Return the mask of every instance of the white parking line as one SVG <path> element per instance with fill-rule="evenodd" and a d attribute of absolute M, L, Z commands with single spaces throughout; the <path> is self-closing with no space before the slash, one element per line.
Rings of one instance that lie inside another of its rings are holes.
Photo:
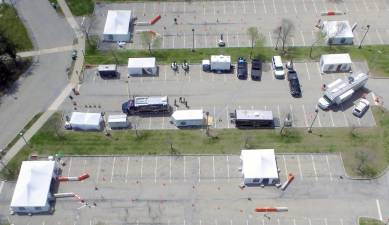
<path fill-rule="evenodd" d="M 367 5 L 366 1 L 362 0 L 363 4 L 365 7 L 366 11 L 369 11 L 369 9 Z"/>
<path fill-rule="evenodd" d="M 214 155 L 212 159 L 213 173 L 213 178 L 214 184 L 216 182 L 215 173 L 215 160 Z"/>
<path fill-rule="evenodd" d="M 184 32 L 183 39 L 183 48 L 186 48 L 186 36 Z"/>
<path fill-rule="evenodd" d="M 312 225 L 311 219 L 309 217 L 308 219 L 309 225 Z"/>
<path fill-rule="evenodd" d="M 307 117 L 306 116 L 306 112 L 304 104 L 302 106 L 305 122 L 305 126 L 308 127 Z"/>
<path fill-rule="evenodd" d="M 203 3 L 203 14 L 205 17 L 206 13 L 204 2 Z"/>
<path fill-rule="evenodd" d="M 5 181 L 1 181 L 0 188 L 0 193 L 1 195 L 4 185 Z"/>
<path fill-rule="evenodd" d="M 148 125 L 149 128 L 147 129 L 151 129 L 151 117 L 149 117 L 149 127 Z"/>
<path fill-rule="evenodd" d="M 99 180 L 100 173 L 101 167 L 101 157 L 99 157 L 99 160 L 97 169 L 96 174 L 96 178 L 95 183 L 97 184 Z"/>
<path fill-rule="evenodd" d="M 230 168 L 229 161 L 229 157 L 227 154 L 226 158 L 227 170 L 227 177 L 229 183 L 230 181 Z"/>
<path fill-rule="evenodd" d="M 331 169 L 329 162 L 328 155 L 326 155 L 326 161 L 329 173 L 330 179 L 331 182 L 332 180 L 332 175 L 331 171 L 330 167 Z"/>
<path fill-rule="evenodd" d="M 253 5 L 254 13 L 257 14 L 255 2 L 255 0 L 252 0 Z"/>
<path fill-rule="evenodd" d="M 320 77 L 321 80 L 323 80 L 323 78 L 321 72 L 319 63 L 316 63 L 317 69 L 318 69 L 318 73 Z"/>
<path fill-rule="evenodd" d="M 302 38 L 303 45 L 305 46 L 306 44 L 304 36 L 301 30 L 300 33 L 300 34 Z"/>
<path fill-rule="evenodd" d="M 240 46 L 239 34 L 237 32 L 236 34 L 238 45 L 239 48 Z"/>
<path fill-rule="evenodd" d="M 285 0 L 284 0 L 282 4 L 283 6 L 284 13 L 288 13 L 288 11 L 286 7 L 286 3 Z"/>
<path fill-rule="evenodd" d="M 114 182 L 113 181 L 114 171 L 115 167 L 116 157 L 115 158 L 114 156 L 113 161 L 111 172 L 111 176 L 110 183 Z"/>
<path fill-rule="evenodd" d="M 226 114 L 227 124 L 227 128 L 230 128 L 230 122 L 229 115 L 228 104 L 226 107 Z"/>
<path fill-rule="evenodd" d="M 272 1 L 273 3 L 274 14 L 277 14 L 276 5 L 275 4 L 275 0 Z"/>
<path fill-rule="evenodd" d="M 169 180 L 171 184 L 172 182 L 172 159 L 170 158 L 172 158 L 170 155 L 169 160 Z"/>
<path fill-rule="evenodd" d="M 290 105 L 290 113 L 292 121 L 292 124 L 294 124 L 294 119 L 293 112 L 293 108 L 291 104 Z"/>
<path fill-rule="evenodd" d="M 236 12 L 235 1 L 232 1 L 233 9 L 233 13 L 236 14 Z"/>
<path fill-rule="evenodd" d="M 68 167 L 68 172 L 67 176 L 69 177 L 70 176 L 70 172 L 72 164 L 72 157 L 70 157 L 69 168 Z"/>
<path fill-rule="evenodd" d="M 299 155 L 297 155 L 297 159 L 299 172 L 301 180 L 303 180 L 303 175 L 302 171 L 301 166 Z"/>
<path fill-rule="evenodd" d="M 311 80 L 310 73 L 309 72 L 308 65 L 305 61 L 305 65 L 308 77 L 308 80 Z"/>
<path fill-rule="evenodd" d="M 357 121 L 359 126 L 361 126 L 361 122 L 359 117 L 358 116 Z"/>
<path fill-rule="evenodd" d="M 143 170 L 144 158 L 142 155 L 141 162 L 140 175 L 140 179 L 144 178 L 143 177 Z"/>
<path fill-rule="evenodd" d="M 162 116 L 162 129 L 166 128 L 165 127 L 165 116 L 166 115 Z"/>
<path fill-rule="evenodd" d="M 242 0 L 243 10 L 243 14 L 246 14 L 246 7 L 245 0 Z"/>
<path fill-rule="evenodd" d="M 270 31 L 267 33 L 269 34 L 269 38 L 271 46 L 274 46 L 272 39 L 272 36 Z"/>
<path fill-rule="evenodd" d="M 379 40 L 381 44 L 384 44 L 383 40 L 378 30 L 376 28 L 375 31 Z"/>
<path fill-rule="evenodd" d="M 298 13 L 296 5 L 295 0 L 292 0 L 292 5 L 293 3 L 295 13 L 297 14 Z"/>
<path fill-rule="evenodd" d="M 343 225 L 344 225 L 342 217 L 340 220 L 340 224 Z"/>
<path fill-rule="evenodd" d="M 378 217 L 382 222 L 383 218 L 382 216 L 380 204 L 378 199 L 376 199 L 376 204 L 378 213 Z"/>
<path fill-rule="evenodd" d="M 172 48 L 176 47 L 175 46 L 175 39 L 177 35 L 177 34 L 173 36 L 172 43 L 173 47 Z"/>
<path fill-rule="evenodd" d="M 166 14 L 166 2 L 164 2 L 163 7 L 163 14 Z M 132 12 L 134 13 L 136 12 Z M 135 15 L 136 14 L 134 14 L 134 15 Z"/>
<path fill-rule="evenodd" d="M 207 41 L 207 33 L 204 33 L 204 34 L 203 38 L 204 36 L 205 47 L 207 47 L 208 46 Z"/>
<path fill-rule="evenodd" d="M 225 16 L 226 13 L 226 5 L 223 1 L 223 12 Z"/>
<path fill-rule="evenodd" d="M 319 127 L 323 127 L 322 126 L 319 114 L 318 113 L 317 117 L 319 125 Z"/>
<path fill-rule="evenodd" d="M 283 159 L 285 172 L 286 180 L 288 180 L 288 172 L 285 158 L 285 155 L 283 155 Z"/>
<path fill-rule="evenodd" d="M 198 181 L 200 184 L 201 180 L 201 164 L 200 157 L 198 157 Z"/>
<path fill-rule="evenodd" d="M 373 3 L 377 11 L 379 11 L 379 8 L 376 2 L 374 0 Z"/>
<path fill-rule="evenodd" d="M 324 218 L 324 224 L 327 225 L 328 225 L 328 223 L 327 218 Z"/>
<path fill-rule="evenodd" d="M 277 107 L 279 122 L 280 124 L 279 125 L 281 126 L 281 119 L 280 108 L 278 104 Z"/>
<path fill-rule="evenodd" d="M 314 7 L 315 11 L 315 13 L 319 12 L 317 10 L 316 4 L 315 6 L 314 0 L 312 0 L 312 3 Z"/>
<path fill-rule="evenodd" d="M 265 0 L 262 0 L 263 5 L 265 14 L 267 14 L 267 9 L 265 4 Z"/>
<path fill-rule="evenodd" d="M 146 3 L 144 1 L 143 8 L 143 13 L 145 16 L 146 10 Z"/>
<path fill-rule="evenodd" d="M 156 155 L 155 159 L 155 163 L 154 174 L 154 182 L 157 183 L 157 172 L 158 162 L 158 158 Z"/>
<path fill-rule="evenodd" d="M 129 167 L 130 157 L 127 157 L 126 171 L 125 178 L 125 183 L 129 182 L 128 181 L 128 171 Z"/>
<path fill-rule="evenodd" d="M 184 155 L 183 160 L 183 168 L 184 166 L 183 172 L 184 182 L 186 182 L 186 158 Z"/>
<path fill-rule="evenodd" d="M 304 11 L 307 12 L 308 11 L 304 0 L 302 0 Z"/>
<path fill-rule="evenodd" d="M 333 118 L 332 111 L 328 111 L 330 112 L 330 117 L 332 125 L 333 128 L 335 126 Z"/>
<path fill-rule="evenodd" d="M 229 35 L 227 31 L 226 34 L 226 43 L 230 46 L 232 45 L 229 45 Z"/>
<path fill-rule="evenodd" d="M 292 41 L 292 46 L 295 46 L 294 38 L 292 37 L 290 37 L 291 43 Z"/>
<path fill-rule="evenodd" d="M 214 111 L 213 109 L 214 113 L 213 112 L 214 119 L 214 128 L 217 128 L 217 124 L 216 115 L 216 108 L 214 105 Z"/>
<path fill-rule="evenodd" d="M 183 9 L 185 15 L 186 11 L 186 2 L 184 0 L 184 11 Z"/>
<path fill-rule="evenodd" d="M 215 1 L 211 1 L 213 2 L 213 7 L 214 17 L 216 14 L 216 10 Z"/>
<path fill-rule="evenodd" d="M 318 181 L 318 179 L 316 169 L 314 160 L 314 156 L 312 155 L 311 154 L 312 163 L 314 171 L 315 176 L 315 180 Z"/>

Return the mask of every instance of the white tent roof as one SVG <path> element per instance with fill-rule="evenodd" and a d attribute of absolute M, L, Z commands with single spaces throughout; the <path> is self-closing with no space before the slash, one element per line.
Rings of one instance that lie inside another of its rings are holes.
<path fill-rule="evenodd" d="M 154 68 L 156 65 L 156 59 L 153 57 L 149 58 L 129 58 L 128 61 L 128 68 Z"/>
<path fill-rule="evenodd" d="M 89 113 L 77 112 L 73 112 L 71 116 L 70 123 L 72 126 L 76 125 L 83 125 L 96 126 L 100 126 L 100 124 L 102 117 L 100 113 Z"/>
<path fill-rule="evenodd" d="M 19 175 L 14 192 L 11 203 L 10 207 L 44 207 L 46 204 L 50 187 L 52 177 L 55 166 L 55 161 L 24 161 L 21 166 Z"/>
<path fill-rule="evenodd" d="M 350 25 L 348 21 L 324 21 L 323 24 L 323 31 L 326 35 L 326 36 L 331 38 L 335 37 L 342 38 L 353 38 L 354 36 Z"/>
<path fill-rule="evenodd" d="M 127 115 L 121 114 L 119 115 L 109 115 L 108 119 L 108 123 L 123 122 L 127 122 Z"/>
<path fill-rule="evenodd" d="M 219 55 L 211 55 L 211 62 L 226 62 L 231 63 L 231 56 Z"/>
<path fill-rule="evenodd" d="M 351 64 L 352 62 L 349 54 L 326 54 L 321 56 L 321 60 L 323 63 L 324 64 Z"/>
<path fill-rule="evenodd" d="M 131 17 L 131 11 L 129 10 L 108 10 L 108 12 L 104 29 L 104 34 L 128 34 L 129 32 L 129 28 Z"/>
<path fill-rule="evenodd" d="M 278 179 L 278 173 L 275 155 L 274 149 L 263 149 L 259 150 L 242 150 L 240 158 L 243 162 L 243 166 L 242 171 L 244 178 L 269 178 Z"/>
<path fill-rule="evenodd" d="M 172 114 L 172 118 L 177 121 L 184 120 L 200 120 L 204 119 L 204 115 L 203 110 L 177 110 Z"/>

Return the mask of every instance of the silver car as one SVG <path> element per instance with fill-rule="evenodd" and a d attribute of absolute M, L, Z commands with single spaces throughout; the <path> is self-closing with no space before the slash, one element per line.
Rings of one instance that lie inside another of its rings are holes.
<path fill-rule="evenodd" d="M 354 116 L 359 117 L 359 118 L 363 116 L 366 111 L 368 110 L 369 106 L 369 101 L 365 99 L 361 99 L 354 107 L 353 111 L 352 112 Z"/>

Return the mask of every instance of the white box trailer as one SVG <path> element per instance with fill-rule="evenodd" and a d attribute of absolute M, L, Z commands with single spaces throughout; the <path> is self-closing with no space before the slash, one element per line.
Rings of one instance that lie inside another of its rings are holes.
<path fill-rule="evenodd" d="M 131 19 L 131 11 L 129 10 L 108 10 L 106 21 L 103 33 L 103 37 L 104 41 L 113 42 L 129 42 L 129 41 L 131 37 L 130 29 Z"/>
<path fill-rule="evenodd" d="M 231 58 L 230 56 L 218 55 L 212 55 L 210 60 L 203 60 L 202 63 L 202 67 L 204 71 L 221 72 L 230 72 L 231 70 Z"/>
<path fill-rule="evenodd" d="M 327 55 L 322 55 L 320 59 L 320 69 L 321 73 L 326 73 L 345 72 L 350 72 L 352 63 L 351 59 L 349 55 L 350 54 L 325 54 Z"/>
<path fill-rule="evenodd" d="M 102 128 L 103 119 L 101 115 L 101 113 L 91 113 L 73 112 L 71 116 L 71 118 L 69 122 L 72 129 L 75 130 L 101 130 Z"/>
<path fill-rule="evenodd" d="M 153 57 L 149 57 L 151 58 L 129 58 L 128 61 L 128 74 L 129 76 L 134 75 L 153 75 L 153 76 L 157 74 L 157 70 L 156 59 Z"/>
<path fill-rule="evenodd" d="M 327 43 L 331 45 L 352 45 L 353 43 L 354 36 L 352 30 L 352 29 L 348 21 L 324 21 L 323 24 L 322 28 L 322 32 L 325 36 Z"/>
<path fill-rule="evenodd" d="M 203 110 L 177 110 L 172 114 L 171 118 L 171 122 L 177 126 L 178 127 L 199 127 L 204 125 L 205 123 L 205 119 Z"/>
<path fill-rule="evenodd" d="M 110 64 L 108 65 L 99 65 L 98 68 L 98 72 L 101 77 L 116 77 L 117 75 L 117 66 L 114 64 Z"/>
<path fill-rule="evenodd" d="M 118 114 L 120 115 L 109 115 L 108 118 L 108 124 L 111 129 L 125 129 L 129 127 L 129 123 L 127 115 L 123 114 Z"/>

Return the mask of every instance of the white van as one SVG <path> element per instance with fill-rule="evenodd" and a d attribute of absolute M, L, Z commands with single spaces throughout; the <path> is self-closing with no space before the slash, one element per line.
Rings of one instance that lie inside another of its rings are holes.
<path fill-rule="evenodd" d="M 284 79 L 285 75 L 283 64 L 280 56 L 273 56 L 272 59 L 272 67 L 274 72 L 275 78 L 280 79 Z"/>

